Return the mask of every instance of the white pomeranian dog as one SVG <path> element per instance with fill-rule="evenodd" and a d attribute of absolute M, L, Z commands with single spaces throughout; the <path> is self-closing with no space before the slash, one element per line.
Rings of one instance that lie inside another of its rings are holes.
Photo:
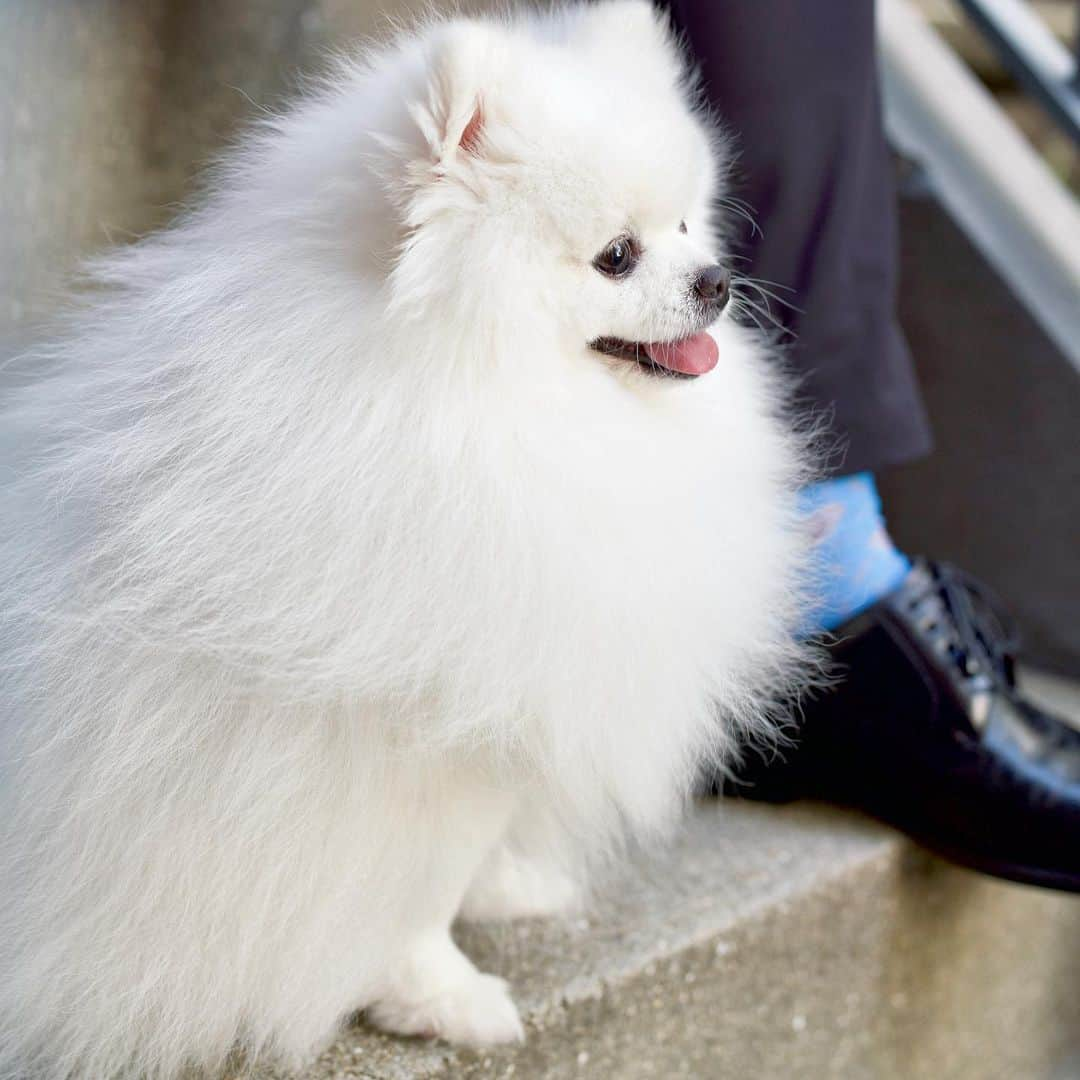
<path fill-rule="evenodd" d="M 98 265 L 99 290 L 60 342 L 32 357 L 40 375 L 8 400 L 0 425 L 8 442 L 0 517 L 0 1078 L 173 1077 L 186 1068 L 218 1069 L 234 1049 L 295 1065 L 319 1051 L 356 1009 L 387 1030 L 482 1044 L 521 1039 L 523 1028 L 504 981 L 478 971 L 451 940 L 452 920 L 551 914 L 578 904 L 588 870 L 626 842 L 660 836 L 679 817 L 697 770 L 791 678 L 804 542 L 795 521 L 802 448 L 784 420 L 773 366 L 755 336 L 722 311 L 729 290 L 710 216 L 718 194 L 720 143 L 693 103 L 680 51 L 647 3 L 631 0 L 491 19 L 435 21 L 339 70 L 318 92 L 255 132 L 223 165 L 201 210 Z"/>

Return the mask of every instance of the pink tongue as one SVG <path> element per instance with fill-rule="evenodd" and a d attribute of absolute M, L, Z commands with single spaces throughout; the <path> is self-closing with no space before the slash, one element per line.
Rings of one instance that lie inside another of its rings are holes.
<path fill-rule="evenodd" d="M 708 333 L 703 332 L 675 342 L 644 344 L 643 348 L 653 362 L 668 369 L 687 375 L 701 375 L 713 369 L 718 361 L 718 348 L 715 341 Z"/>

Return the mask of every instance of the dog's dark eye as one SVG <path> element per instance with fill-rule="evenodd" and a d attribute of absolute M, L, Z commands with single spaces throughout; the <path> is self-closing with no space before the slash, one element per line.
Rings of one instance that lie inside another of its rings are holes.
<path fill-rule="evenodd" d="M 638 257 L 638 250 L 632 238 L 623 236 L 614 240 L 592 261 L 595 268 L 606 275 L 612 277 L 620 277 L 630 272 L 636 264 Z"/>
<path fill-rule="evenodd" d="M 683 234 L 687 234 L 687 226 L 685 220 L 681 220 L 679 224 L 679 232 Z"/>

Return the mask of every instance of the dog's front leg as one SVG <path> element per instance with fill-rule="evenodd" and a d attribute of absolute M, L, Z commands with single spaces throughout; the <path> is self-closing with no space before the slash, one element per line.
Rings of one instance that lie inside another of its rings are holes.
<path fill-rule="evenodd" d="M 431 930 L 413 939 L 403 953 L 390 985 L 378 1002 L 367 1010 L 367 1017 L 378 1027 L 401 1034 L 443 1038 L 448 1041 L 475 1046 L 483 1046 L 524 1040 L 524 1029 L 504 979 L 480 972 L 452 941 L 448 926 Z"/>
<path fill-rule="evenodd" d="M 365 1010 L 369 1020 L 379 1027 L 402 1034 L 435 1037 L 476 1046 L 518 1041 L 524 1038 L 523 1026 L 504 979 L 480 972 L 452 941 L 450 928 L 470 881 L 507 829 L 516 801 L 512 795 L 475 785 L 450 783 L 436 786 L 440 795 L 411 823 L 415 834 L 404 839 L 415 859 L 409 875 L 403 879 L 401 945 L 394 950 L 394 957 L 375 1001 Z"/>
<path fill-rule="evenodd" d="M 569 914 L 583 907 L 580 869 L 575 873 L 575 861 L 569 847 L 566 831 L 553 814 L 546 813 L 533 802 L 522 803 L 504 838 L 482 863 L 469 887 L 462 904 L 460 916 L 469 921 L 502 921 L 520 918 L 552 916 Z"/>

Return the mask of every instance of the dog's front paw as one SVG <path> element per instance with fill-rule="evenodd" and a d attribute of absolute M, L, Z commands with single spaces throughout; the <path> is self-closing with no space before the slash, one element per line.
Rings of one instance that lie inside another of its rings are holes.
<path fill-rule="evenodd" d="M 424 1000 L 384 999 L 368 1010 L 367 1016 L 378 1027 L 400 1034 L 442 1038 L 446 1041 L 479 1047 L 524 1041 L 524 1028 L 505 981 L 495 976 L 474 972 L 469 980 Z"/>
<path fill-rule="evenodd" d="M 441 1038 L 447 1041 L 478 1047 L 524 1041 L 524 1028 L 505 981 L 498 977 L 481 973 L 460 952 L 448 937 L 437 949 L 427 948 L 406 962 L 393 983 L 393 988 L 366 1010 L 367 1017 L 376 1026 L 398 1034 Z"/>

